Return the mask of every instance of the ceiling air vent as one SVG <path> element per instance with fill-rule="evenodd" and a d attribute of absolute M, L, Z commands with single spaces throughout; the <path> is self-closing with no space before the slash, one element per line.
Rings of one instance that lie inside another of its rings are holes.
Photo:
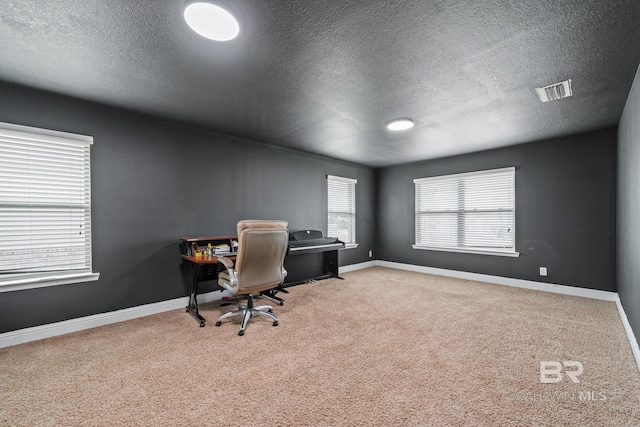
<path fill-rule="evenodd" d="M 572 96 L 571 79 L 565 81 L 543 87 L 540 87 L 535 89 L 541 101 L 544 102 L 555 100 L 567 97 Z"/>

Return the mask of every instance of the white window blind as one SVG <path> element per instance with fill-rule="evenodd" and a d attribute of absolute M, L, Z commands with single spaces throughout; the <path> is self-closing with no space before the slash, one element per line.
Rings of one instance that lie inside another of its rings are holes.
<path fill-rule="evenodd" d="M 91 230 L 90 146 L 94 140 L 90 137 L 0 123 L 0 287 L 12 283 L 33 281 L 58 280 L 67 276 L 75 276 L 92 272 Z"/>
<path fill-rule="evenodd" d="M 358 180 L 328 175 L 327 177 L 328 187 L 328 236 L 337 238 L 345 243 L 355 243 L 355 186 Z"/>
<path fill-rule="evenodd" d="M 415 226 L 416 242 L 413 248 L 447 250 L 467 252 L 511 254 L 516 257 L 515 246 L 515 167 L 427 178 L 415 179 Z"/>

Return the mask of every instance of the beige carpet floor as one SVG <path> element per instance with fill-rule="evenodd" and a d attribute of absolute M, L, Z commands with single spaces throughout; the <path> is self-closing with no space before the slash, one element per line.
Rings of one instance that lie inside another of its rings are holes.
<path fill-rule="evenodd" d="M 183 309 L 12 347 L 0 349 L 0 426 L 247 426 L 251 425 L 292 426 L 640 426 L 640 376 L 614 303 L 383 268 L 372 268 L 344 274 L 345 280 L 331 279 L 290 288 L 284 307 L 273 305 L 281 326 L 273 327 L 267 318 L 253 318 L 244 337 L 237 336 L 239 320 L 214 327 L 215 319 L 228 309 L 217 302 L 201 305 L 201 311 L 210 324 L 202 329 Z M 561 383 L 540 383 L 540 361 L 578 361 L 585 368 L 575 384 L 565 375 Z"/>

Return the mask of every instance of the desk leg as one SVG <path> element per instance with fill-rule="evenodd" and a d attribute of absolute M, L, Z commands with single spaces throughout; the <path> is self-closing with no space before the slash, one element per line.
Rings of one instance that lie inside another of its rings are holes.
<path fill-rule="evenodd" d="M 187 312 L 197 320 L 201 328 L 205 326 L 206 319 L 199 314 L 198 310 L 197 295 L 197 291 L 199 280 L 200 269 L 200 265 L 196 263 L 193 268 L 193 282 L 189 300 L 189 304 L 186 308 L 186 312 Z"/>
<path fill-rule="evenodd" d="M 341 281 L 345 279 L 339 276 L 338 263 L 338 250 L 334 250 L 332 251 L 327 251 L 323 253 L 323 259 L 325 266 L 325 271 L 333 277 L 340 279 Z"/>

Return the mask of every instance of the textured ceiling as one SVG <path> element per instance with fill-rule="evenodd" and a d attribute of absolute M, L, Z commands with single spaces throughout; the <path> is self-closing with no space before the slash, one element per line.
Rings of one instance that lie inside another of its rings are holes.
<path fill-rule="evenodd" d="M 285 1 L 213 0 L 236 15 L 242 31 L 236 40 L 224 43 L 210 41 L 193 33 L 182 20 L 183 0 L 12 0 L 0 2 L 0 79 L 147 113 L 262 142 L 378 167 L 493 148 L 618 124 L 640 57 L 640 0 L 490 0 L 473 2 L 468 0 L 343 0 Z M 574 97 L 542 104 L 533 88 L 554 83 L 572 78 Z M 398 134 L 387 131 L 384 124 L 396 117 L 412 117 L 416 122 L 416 128 Z"/>

